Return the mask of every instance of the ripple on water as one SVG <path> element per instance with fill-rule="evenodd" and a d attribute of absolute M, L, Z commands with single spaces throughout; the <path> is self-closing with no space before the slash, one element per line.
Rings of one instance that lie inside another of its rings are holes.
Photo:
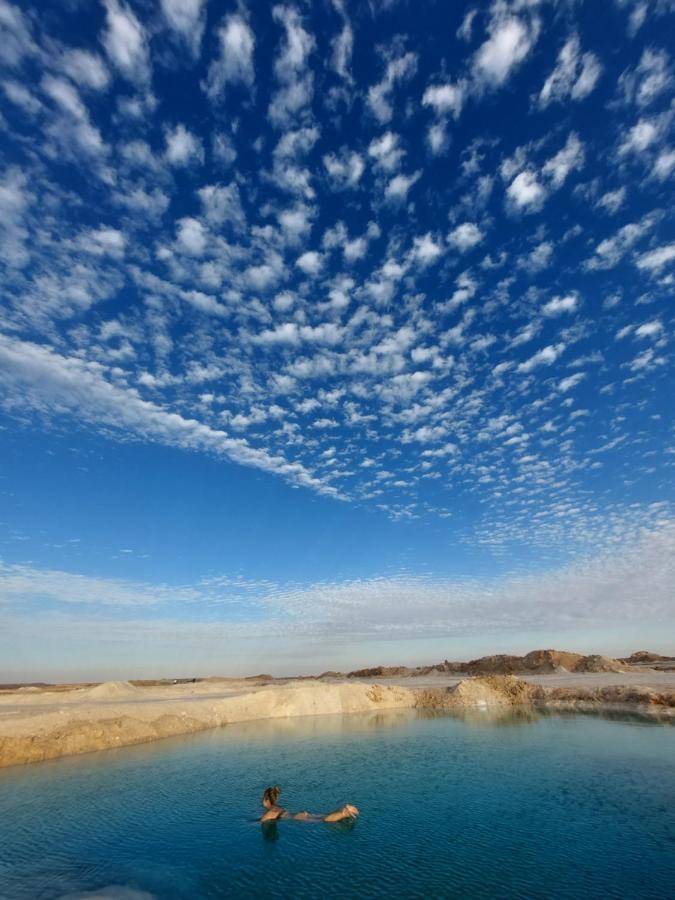
<path fill-rule="evenodd" d="M 121 900 L 245 897 L 477 897 L 664 897 L 675 881 L 675 727 L 585 716 L 516 716 L 494 720 L 486 716 L 422 716 L 391 714 L 322 717 L 253 723 L 149 745 L 0 772 L 0 897 L 10 900 L 94 899 Z M 346 801 L 356 801 L 363 813 L 357 823 L 332 825 L 287 821 L 263 830 L 257 821 L 260 790 L 270 781 L 283 785 L 282 801 L 290 808 L 324 811 Z"/>

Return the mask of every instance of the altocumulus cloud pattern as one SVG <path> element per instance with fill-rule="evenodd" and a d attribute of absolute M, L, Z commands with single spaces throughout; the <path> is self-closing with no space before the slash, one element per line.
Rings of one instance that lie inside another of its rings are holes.
<path fill-rule="evenodd" d="M 518 542 L 545 548 L 611 547 L 670 521 L 674 456 L 672 347 L 675 244 L 672 216 L 675 169 L 672 43 L 675 7 L 671 0 L 616 0 L 607 3 L 500 0 L 491 3 L 234 3 L 194 0 L 11 3 L 0 0 L 2 171 L 0 187 L 0 257 L 3 301 L 0 316 L 0 401 L 8 416 L 37 416 L 46 427 L 74 421 L 109 437 L 189 449 L 257 469 L 338 503 L 376 508 L 395 520 L 437 519 L 452 540 L 486 545 L 499 555 Z M 299 595 L 264 589 L 288 611 Z M 435 611 L 439 588 L 427 585 L 421 593 Z"/>

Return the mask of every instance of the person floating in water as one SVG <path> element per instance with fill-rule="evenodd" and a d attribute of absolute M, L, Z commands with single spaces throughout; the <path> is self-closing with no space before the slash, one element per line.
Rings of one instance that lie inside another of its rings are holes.
<path fill-rule="evenodd" d="M 351 804 L 346 804 L 340 808 L 326 814 L 312 814 L 307 812 L 291 813 L 278 805 L 278 800 L 281 790 L 279 786 L 272 786 L 265 789 L 262 799 L 262 804 L 266 811 L 259 820 L 263 823 L 285 819 L 313 821 L 336 822 L 346 820 L 355 820 L 359 813 L 358 808 Z"/>

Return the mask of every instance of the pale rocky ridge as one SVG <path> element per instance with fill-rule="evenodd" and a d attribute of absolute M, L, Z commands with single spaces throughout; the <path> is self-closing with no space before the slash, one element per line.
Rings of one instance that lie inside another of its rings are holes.
<path fill-rule="evenodd" d="M 396 666 L 379 666 L 352 671 L 348 673 L 326 672 L 321 677 L 340 677 L 359 678 L 413 676 L 440 673 L 476 675 L 503 674 L 545 674 L 559 672 L 628 672 L 633 664 L 643 664 L 651 662 L 667 662 L 671 658 L 643 650 L 626 659 L 616 659 L 595 654 L 589 655 L 552 649 L 532 651 L 524 656 L 501 654 L 486 656 L 465 662 L 452 662 L 448 660 L 435 665 L 418 667 Z"/>

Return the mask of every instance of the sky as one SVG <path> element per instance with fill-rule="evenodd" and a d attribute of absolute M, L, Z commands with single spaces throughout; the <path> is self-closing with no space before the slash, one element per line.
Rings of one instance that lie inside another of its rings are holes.
<path fill-rule="evenodd" d="M 306 672 L 381 664 L 418 664 L 547 646 L 619 655 L 643 648 L 675 653 L 675 460 L 673 334 L 675 136 L 675 0 L 610 0 L 601 7 L 589 0 L 497 0 L 491 3 L 195 0 L 0 0 L 0 681 Z"/>

